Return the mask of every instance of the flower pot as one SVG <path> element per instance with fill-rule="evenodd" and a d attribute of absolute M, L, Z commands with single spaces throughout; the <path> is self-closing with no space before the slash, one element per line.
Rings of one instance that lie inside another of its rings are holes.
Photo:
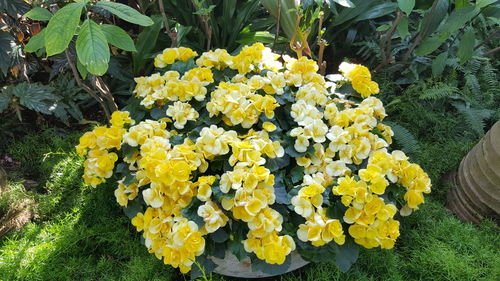
<path fill-rule="evenodd" d="M 283 270 L 276 270 L 274 274 L 265 273 L 261 271 L 252 269 L 252 263 L 248 257 L 242 261 L 239 261 L 231 252 L 227 251 L 224 259 L 220 259 L 215 257 L 211 257 L 211 259 L 217 266 L 214 271 L 215 273 L 231 277 L 244 278 L 262 278 L 274 276 L 286 273 L 295 270 L 304 266 L 310 262 L 303 260 L 301 256 L 295 251 L 290 253 L 290 264 L 287 268 L 283 265 Z"/>
<path fill-rule="evenodd" d="M 478 223 L 483 219 L 487 217 L 492 218 L 498 221 L 500 217 L 500 120 L 493 125 L 493 126 L 481 140 L 463 159 L 455 176 L 453 182 L 456 188 L 450 191 L 448 195 L 448 208 L 456 214 L 463 220 Z"/>

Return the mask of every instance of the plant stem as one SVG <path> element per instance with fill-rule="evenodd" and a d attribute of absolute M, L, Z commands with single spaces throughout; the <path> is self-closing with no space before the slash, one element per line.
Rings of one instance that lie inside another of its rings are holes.
<path fill-rule="evenodd" d="M 280 28 L 281 12 L 282 0 L 277 0 L 278 2 L 278 14 L 277 19 L 276 32 L 274 40 L 272 47 L 272 51 L 274 51 L 279 37 Z"/>
<path fill-rule="evenodd" d="M 176 32 L 171 30 L 169 24 L 168 19 L 166 15 L 164 5 L 163 0 L 158 0 L 160 12 L 162 16 L 167 34 L 171 40 L 171 47 L 175 47 L 177 44 L 177 34 Z"/>

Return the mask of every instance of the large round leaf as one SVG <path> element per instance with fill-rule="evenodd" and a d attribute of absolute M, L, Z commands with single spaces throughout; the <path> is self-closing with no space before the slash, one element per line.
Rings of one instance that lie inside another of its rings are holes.
<path fill-rule="evenodd" d="M 108 64 L 110 59 L 110 54 L 107 40 L 100 27 L 94 21 L 87 19 L 81 27 L 76 43 L 76 48 L 78 59 L 89 72 L 95 75 L 101 75 L 105 74 L 108 68 Z"/>
<path fill-rule="evenodd" d="M 108 42 L 116 47 L 126 51 L 135 52 L 136 50 L 134 43 L 131 37 L 121 28 L 117 26 L 106 24 L 100 25 L 100 27 L 104 34 Z"/>

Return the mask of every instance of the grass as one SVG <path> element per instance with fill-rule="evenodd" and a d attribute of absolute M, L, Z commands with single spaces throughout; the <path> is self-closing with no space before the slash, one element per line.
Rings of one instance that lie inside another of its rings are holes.
<path fill-rule="evenodd" d="M 37 202 L 37 217 L 20 231 L 10 234 L 0 240 L 0 280 L 179 280 L 188 279 L 164 264 L 148 252 L 140 242 L 140 237 L 115 201 L 113 184 L 104 184 L 95 189 L 81 183 L 82 159 L 73 153 L 73 146 L 77 143 L 78 133 L 66 135 L 56 134 L 54 130 L 47 130 L 41 133 L 29 135 L 8 147 L 6 153 L 14 159 L 23 163 L 21 170 L 11 175 L 9 189 L 0 199 L 0 211 L 21 198 L 30 197 Z M 333 263 L 311 264 L 301 269 L 270 280 L 431 280 L 500 280 L 500 238 L 497 225 L 490 221 L 485 221 L 478 226 L 462 222 L 444 208 L 447 187 L 440 179 L 442 175 L 454 169 L 477 140 L 471 139 L 464 141 L 457 139 L 452 119 L 449 123 L 428 121 L 411 126 L 405 112 L 400 112 L 398 121 L 408 127 L 419 139 L 422 149 L 413 155 L 413 160 L 421 164 L 434 180 L 433 192 L 419 211 L 402 220 L 401 235 L 394 250 L 362 250 L 358 262 L 346 273 L 341 273 Z M 40 186 L 27 192 L 21 183 L 20 178 L 36 179 Z M 233 280 L 213 273 L 212 280 Z M 426 128 L 432 128 L 438 132 L 425 137 Z"/>

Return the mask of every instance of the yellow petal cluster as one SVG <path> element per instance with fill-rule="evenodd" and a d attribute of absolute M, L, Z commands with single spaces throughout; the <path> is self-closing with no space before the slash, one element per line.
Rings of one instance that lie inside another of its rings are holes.
<path fill-rule="evenodd" d="M 177 48 L 169 48 L 165 49 L 162 53 L 157 55 L 154 60 L 154 63 L 155 67 L 160 68 L 166 67 L 168 65 L 172 64 L 177 61 L 186 61 L 191 58 L 198 55 L 196 52 L 189 48 L 181 47 Z"/>
<path fill-rule="evenodd" d="M 339 66 L 339 70 L 343 73 L 344 77 L 348 79 L 352 84 L 352 86 L 357 92 L 361 94 L 362 97 L 368 97 L 373 94 L 379 94 L 379 87 L 377 83 L 371 80 L 371 75 L 369 70 L 364 66 L 356 64 L 352 64 L 344 62 Z"/>

